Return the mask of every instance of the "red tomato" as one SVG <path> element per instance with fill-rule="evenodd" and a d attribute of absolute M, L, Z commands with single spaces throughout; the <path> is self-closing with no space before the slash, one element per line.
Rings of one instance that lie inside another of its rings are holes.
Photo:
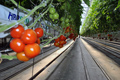
<path fill-rule="evenodd" d="M 64 45 L 59 45 L 59 48 L 62 48 L 63 46 Z"/>
<path fill-rule="evenodd" d="M 69 28 L 71 32 L 72 29 L 73 28 Z"/>
<path fill-rule="evenodd" d="M 23 51 L 25 46 L 25 45 L 22 41 L 21 39 L 16 39 L 18 38 L 14 39 L 10 42 L 10 47 L 13 51 L 18 52 L 18 53 Z"/>
<path fill-rule="evenodd" d="M 112 35 L 109 36 L 112 37 Z"/>
<path fill-rule="evenodd" d="M 55 38 L 55 42 L 59 42 L 60 39 L 58 37 L 56 40 Z"/>
<path fill-rule="evenodd" d="M 61 45 L 65 44 L 65 41 L 59 41 L 60 46 Z"/>
<path fill-rule="evenodd" d="M 75 36 L 74 35 L 72 32 L 69 36 L 70 40 L 71 39 Z"/>
<path fill-rule="evenodd" d="M 104 30 L 104 32 L 107 32 L 107 30 Z"/>
<path fill-rule="evenodd" d="M 109 37 L 112 37 L 112 35 L 110 34 L 106 35 Z"/>
<path fill-rule="evenodd" d="M 38 37 L 36 43 L 39 44 L 40 44 L 40 39 Z"/>
<path fill-rule="evenodd" d="M 72 28 L 69 28 L 70 33 L 74 33 L 73 32 Z"/>
<path fill-rule="evenodd" d="M 11 28 L 10 35 L 14 38 L 21 38 L 21 36 L 24 31 L 24 30 L 23 26 L 19 25 L 15 28 Z"/>
<path fill-rule="evenodd" d="M 110 34 L 106 35 L 109 36 L 110 36 Z"/>
<path fill-rule="evenodd" d="M 64 45 L 65 44 L 68 42 L 64 41 Z"/>
<path fill-rule="evenodd" d="M 66 40 L 66 37 L 63 35 L 61 35 L 60 38 L 61 41 Z"/>
<path fill-rule="evenodd" d="M 26 44 L 31 44 L 36 42 L 37 38 L 37 36 L 34 30 L 30 29 L 28 29 L 24 31 L 21 37 L 21 40 Z"/>
<path fill-rule="evenodd" d="M 54 46 L 59 47 L 59 43 L 57 41 L 56 43 L 55 41 Z"/>
<path fill-rule="evenodd" d="M 23 52 L 18 53 L 16 55 L 18 60 L 23 61 L 27 61 L 31 59 L 27 57 L 26 56 L 24 52 Z"/>
<path fill-rule="evenodd" d="M 73 39 L 75 42 L 76 37 L 74 37 Z"/>
<path fill-rule="evenodd" d="M 69 31 L 69 29 L 67 29 L 66 28 L 65 33 L 68 33 Z"/>
<path fill-rule="evenodd" d="M 25 55 L 29 58 L 33 58 L 40 54 L 41 48 L 40 50 L 40 46 L 36 43 L 32 43 L 34 44 L 27 44 L 24 49 Z"/>
<path fill-rule="evenodd" d="M 42 28 L 36 28 L 35 31 L 37 35 L 38 38 L 43 36 L 44 32 Z"/>
<path fill-rule="evenodd" d="M 100 35 L 102 34 L 98 34 L 98 37 L 102 36 Z"/>
<path fill-rule="evenodd" d="M 63 28 L 64 31 L 66 28 Z"/>

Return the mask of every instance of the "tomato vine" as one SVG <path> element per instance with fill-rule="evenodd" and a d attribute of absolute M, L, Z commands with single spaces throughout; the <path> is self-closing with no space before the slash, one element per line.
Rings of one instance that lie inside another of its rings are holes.
<path fill-rule="evenodd" d="M 55 30 L 60 33 L 56 36 L 53 35 L 53 34 L 44 31 L 44 34 L 51 36 L 52 38 L 45 40 L 40 41 L 42 42 L 46 41 L 46 42 L 41 48 L 48 44 L 53 40 L 56 39 L 62 35 L 66 36 L 65 37 L 65 38 L 72 34 L 72 36 L 70 36 L 70 38 L 75 40 L 75 39 L 79 33 L 79 29 L 81 24 L 81 15 L 83 12 L 83 7 L 80 5 L 82 4 L 81 0 L 12 0 L 8 1 L 4 0 L 1 0 L 0 4 L 2 4 L 12 9 L 15 8 L 19 8 L 20 10 L 21 11 L 25 13 L 26 15 L 21 19 L 7 25 L 0 25 L 0 32 L 3 32 L 8 31 L 13 27 L 20 24 L 25 25 L 22 27 L 27 27 L 29 29 L 34 29 L 38 27 L 44 28 L 41 25 L 41 21 L 43 21 L 46 26 Z M 34 21 L 33 21 L 27 25 L 24 22 L 25 19 L 29 17 L 29 16 L 34 18 Z M 13 59 L 17 57 L 13 56 L 10 56 L 6 55 L 6 57 L 4 56 L 2 56 L 2 58 L 7 59 Z M 51 12 L 49 10 L 52 8 L 56 9 L 55 10 L 55 15 L 53 14 L 52 13 L 52 17 L 50 17 Z M 84 0 L 87 5 L 89 6 L 89 0 Z M 61 44 L 65 43 L 67 41 L 61 41 Z M 45 22 L 47 21 L 51 23 L 50 25 Z M 19 57 L 21 54 L 25 54 L 24 53 L 20 53 Z M 39 26 L 35 26 L 38 24 L 39 24 Z M 63 18 L 61 21 L 62 16 Z M 60 47 L 62 47 L 61 45 Z M 30 4 L 32 5 L 29 5 Z M 28 10 L 29 9 L 31 10 Z"/>

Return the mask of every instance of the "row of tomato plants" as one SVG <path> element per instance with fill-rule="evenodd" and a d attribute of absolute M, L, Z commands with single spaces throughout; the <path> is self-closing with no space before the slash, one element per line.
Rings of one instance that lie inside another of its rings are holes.
<path fill-rule="evenodd" d="M 113 0 L 93 0 L 92 3 L 92 4 L 88 12 L 88 14 L 85 20 L 81 30 L 81 35 L 86 36 L 90 35 L 92 36 L 94 34 L 98 34 L 102 33 L 106 34 L 106 36 L 110 34 L 111 32 L 115 32 L 120 31 L 120 27 L 119 29 L 120 24 L 119 21 L 120 21 L 120 17 L 119 12 L 120 14 L 120 8 L 118 7 L 119 5 L 119 1 Z M 97 35 L 96 37 L 98 37 Z"/>

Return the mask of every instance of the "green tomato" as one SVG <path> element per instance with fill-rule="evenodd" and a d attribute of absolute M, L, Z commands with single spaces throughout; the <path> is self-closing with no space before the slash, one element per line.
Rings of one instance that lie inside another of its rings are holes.
<path fill-rule="evenodd" d="M 61 24 L 62 26 L 66 24 L 65 23 L 64 20 Z"/>
<path fill-rule="evenodd" d="M 60 21 L 64 21 L 64 18 L 62 17 L 61 16 Z"/>
<path fill-rule="evenodd" d="M 71 24 L 67 23 L 66 26 L 69 26 Z"/>
<path fill-rule="evenodd" d="M 62 6 L 61 5 L 60 10 L 63 10 L 64 8 L 64 6 Z"/>
<path fill-rule="evenodd" d="M 51 20 L 54 21 L 54 19 Z"/>
<path fill-rule="evenodd" d="M 63 6 L 67 5 L 65 4 L 67 3 L 63 3 Z"/>
<path fill-rule="evenodd" d="M 58 21 L 55 21 L 55 23 L 56 25 Z"/>
<path fill-rule="evenodd" d="M 66 20 L 65 18 L 65 22 L 68 23 L 69 21 L 68 17 Z"/>
<path fill-rule="evenodd" d="M 53 19 L 53 15 L 51 14 L 48 16 L 52 19 Z"/>
<path fill-rule="evenodd" d="M 59 14 L 58 13 L 54 13 L 53 15 L 53 19 L 58 19 L 59 18 Z"/>
<path fill-rule="evenodd" d="M 73 18 L 69 21 L 73 22 L 75 20 Z"/>
<path fill-rule="evenodd" d="M 66 9 L 65 8 L 65 3 L 59 8 L 62 10 Z"/>
<path fill-rule="evenodd" d="M 50 8 L 49 11 L 52 15 L 53 14 L 56 12 L 55 8 Z"/>
<path fill-rule="evenodd" d="M 68 17 L 70 20 L 71 16 L 71 15 L 69 15 Z"/>

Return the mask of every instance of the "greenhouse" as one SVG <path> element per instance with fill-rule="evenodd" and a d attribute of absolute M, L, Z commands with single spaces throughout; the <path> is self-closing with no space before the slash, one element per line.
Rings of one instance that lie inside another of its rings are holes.
<path fill-rule="evenodd" d="M 119 24 L 120 17 L 119 15 L 120 11 L 120 0 L 1 0 L 0 3 L 0 80 L 120 80 L 120 22 Z"/>

